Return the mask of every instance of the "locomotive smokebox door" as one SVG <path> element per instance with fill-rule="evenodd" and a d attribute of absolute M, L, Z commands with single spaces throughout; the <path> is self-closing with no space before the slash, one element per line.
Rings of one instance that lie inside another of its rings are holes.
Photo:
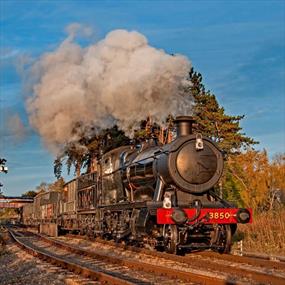
<path fill-rule="evenodd" d="M 169 164 L 168 169 L 173 182 L 183 191 L 194 194 L 200 194 L 204 193 L 215 185 L 221 177 L 223 168 L 223 158 L 222 154 L 215 144 L 207 138 L 203 138 L 203 146 L 197 150 L 197 137 L 194 135 L 188 135 L 190 136 L 177 138 L 172 144 L 168 162 Z"/>
<path fill-rule="evenodd" d="M 199 151 L 196 151 L 196 141 L 192 140 L 185 144 L 178 153 L 176 159 L 176 167 L 181 178 L 187 182 L 198 185 L 203 184 L 210 180 L 213 176 L 217 168 L 217 158 L 215 154 L 209 146 L 210 145 L 205 145 L 203 152 Z M 205 156 L 208 159 L 204 159 Z"/>

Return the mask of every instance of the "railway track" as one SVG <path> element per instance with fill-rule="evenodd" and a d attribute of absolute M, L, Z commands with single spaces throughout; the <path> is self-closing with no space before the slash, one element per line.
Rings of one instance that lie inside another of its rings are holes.
<path fill-rule="evenodd" d="M 132 260 L 122 256 L 115 256 L 109 253 L 105 254 L 80 248 L 58 240 L 29 232 L 10 230 L 9 231 L 13 239 L 23 248 L 32 254 L 59 266 L 105 284 L 211 284 L 243 284 L 238 282 L 232 282 L 231 280 L 219 278 L 213 274 L 204 275 L 169 267 L 164 265 L 151 264 L 137 260 Z"/>
<path fill-rule="evenodd" d="M 134 247 L 99 239 L 90 239 L 86 237 L 74 235 L 68 235 L 57 238 L 51 238 L 41 235 L 36 235 L 30 232 L 19 231 L 14 233 L 14 237 L 27 245 L 31 247 L 31 242 L 34 246 L 50 251 L 57 252 L 61 249 L 66 256 L 69 253 L 72 258 L 73 263 L 83 257 L 97 261 L 106 267 L 111 267 L 110 271 L 95 270 L 96 273 L 89 272 L 90 268 L 85 269 L 80 267 L 76 269 L 76 264 L 69 265 L 65 263 L 49 260 L 52 262 L 70 270 L 107 284 L 274 284 L 285 284 L 285 263 L 233 255 L 222 255 L 211 252 L 202 252 L 191 254 L 184 256 L 179 256 L 153 251 L 147 249 Z M 126 270 L 125 279 L 120 279 L 121 276 L 115 275 L 118 280 L 112 281 L 113 273 L 117 271 L 121 273 L 122 269 Z M 101 272 L 109 277 L 99 276 Z M 50 258 L 43 257 L 45 260 Z"/>
<path fill-rule="evenodd" d="M 233 282 L 242 281 L 247 285 L 249 281 L 254 284 L 285 284 L 285 262 L 279 261 L 273 261 L 256 258 L 226 254 L 220 254 L 212 252 L 202 252 L 192 253 L 185 256 L 180 256 L 149 250 L 147 249 L 134 247 L 99 239 L 90 239 L 84 236 L 68 235 L 64 239 L 69 238 L 71 241 L 75 239 L 81 239 L 100 244 L 112 247 L 118 250 L 125 251 L 129 251 L 138 254 L 160 258 L 163 260 L 167 260 L 186 265 L 187 267 L 196 268 L 203 268 L 209 271 L 224 273 L 231 277 Z"/>
<path fill-rule="evenodd" d="M 223 255 L 213 252 L 209 252 L 205 251 L 207 252 L 200 252 L 195 254 L 202 256 L 203 257 L 212 258 L 216 259 L 221 260 L 243 264 L 247 264 L 253 266 L 257 266 L 268 269 L 275 270 L 280 270 L 285 272 L 285 262 L 283 261 L 277 260 L 273 261 L 266 258 L 257 257 L 251 256 L 244 256 L 228 254 L 223 254 Z"/>
<path fill-rule="evenodd" d="M 285 263 L 285 256 L 275 255 L 264 254 L 260 254 L 252 252 L 245 252 L 238 250 L 233 250 L 233 255 L 243 256 L 245 257 L 249 257 L 253 258 L 258 259 L 269 261 L 279 261 Z"/>
<path fill-rule="evenodd" d="M 262 267 L 269 269 L 285 270 L 285 261 L 281 260 L 271 260 L 267 257 L 265 258 L 257 257 L 249 255 L 244 256 L 229 254 L 221 254 L 210 251 L 193 252 L 185 256 L 180 256 L 159 252 L 154 251 L 142 248 L 139 248 L 132 246 L 125 245 L 121 243 L 116 243 L 112 241 L 105 240 L 97 238 L 95 239 L 89 238 L 85 236 L 74 235 L 68 234 L 67 237 L 88 240 L 120 248 L 136 252 L 144 252 L 150 255 L 163 257 L 179 261 L 187 259 L 192 260 L 192 256 L 200 256 L 208 258 L 215 259 L 223 260 L 232 262 L 245 264 Z"/>

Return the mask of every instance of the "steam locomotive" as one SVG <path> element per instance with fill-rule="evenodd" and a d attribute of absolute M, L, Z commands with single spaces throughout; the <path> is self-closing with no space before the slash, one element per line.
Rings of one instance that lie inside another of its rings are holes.
<path fill-rule="evenodd" d="M 152 139 L 144 143 L 138 148 L 128 145 L 114 149 L 104 154 L 98 164 L 97 171 L 83 175 L 65 184 L 63 193 L 55 192 L 41 193 L 35 197 L 34 204 L 25 206 L 23 210 L 23 223 L 30 225 L 39 225 L 42 232 L 56 235 L 58 230 L 65 231 L 77 231 L 84 235 L 95 236 L 166 251 L 170 253 L 175 253 L 195 250 L 210 249 L 223 253 L 230 252 L 232 241 L 232 236 L 236 230 L 238 223 L 250 223 L 252 218 L 251 209 L 238 208 L 218 196 L 214 190 L 223 172 L 223 155 L 214 142 L 200 134 L 192 134 L 193 118 L 186 116 L 180 116 L 175 119 L 177 138 L 170 143 L 160 146 Z"/>

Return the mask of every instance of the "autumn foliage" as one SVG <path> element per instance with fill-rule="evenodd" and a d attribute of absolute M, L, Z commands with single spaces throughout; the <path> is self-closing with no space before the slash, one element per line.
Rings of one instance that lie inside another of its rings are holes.
<path fill-rule="evenodd" d="M 230 156 L 226 164 L 225 174 L 223 178 L 225 195 L 229 200 L 233 200 L 241 206 L 253 208 L 254 211 L 259 212 L 269 210 L 282 205 L 285 194 L 285 183 L 284 179 L 285 175 L 285 155 L 279 154 L 271 161 L 269 159 L 266 151 L 257 151 L 250 149 L 236 156 Z"/>

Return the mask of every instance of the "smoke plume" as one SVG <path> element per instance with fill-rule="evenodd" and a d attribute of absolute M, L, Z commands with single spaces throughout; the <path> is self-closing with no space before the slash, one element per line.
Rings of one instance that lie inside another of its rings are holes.
<path fill-rule="evenodd" d="M 50 149 L 58 151 L 63 144 L 78 141 L 81 135 L 109 127 L 116 124 L 130 136 L 138 122 L 148 116 L 157 122 L 163 122 L 168 114 L 191 114 L 191 98 L 183 96 L 182 88 L 187 84 L 186 79 L 190 66 L 189 60 L 181 55 L 170 55 L 149 45 L 145 36 L 135 31 L 115 30 L 107 34 L 104 39 L 90 46 L 83 48 L 75 42 L 76 31 L 83 29 L 76 24 L 68 28 L 69 36 L 53 51 L 43 55 L 35 62 L 30 71 L 30 80 L 33 84 L 33 96 L 28 99 L 27 108 L 31 125 L 41 136 Z"/>

